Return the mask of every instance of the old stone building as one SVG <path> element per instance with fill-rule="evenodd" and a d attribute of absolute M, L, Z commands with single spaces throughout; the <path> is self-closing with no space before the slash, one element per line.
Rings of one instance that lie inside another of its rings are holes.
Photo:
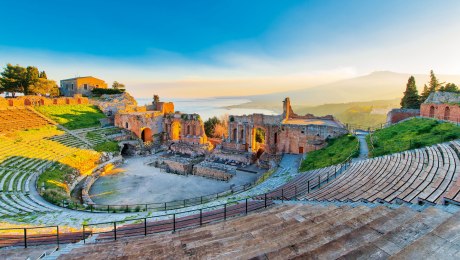
<path fill-rule="evenodd" d="M 420 112 L 421 116 L 451 121 L 456 123 L 460 122 L 460 93 L 442 92 L 438 91 L 431 94 L 421 106 Z"/>
<path fill-rule="evenodd" d="M 60 83 L 60 93 L 65 96 L 72 96 L 75 94 L 80 94 L 84 96 L 91 96 L 91 91 L 96 88 L 102 88 L 106 89 L 107 85 L 105 81 L 91 76 L 84 77 L 79 77 L 61 80 Z"/>
<path fill-rule="evenodd" d="M 256 114 L 240 116 L 229 116 L 228 138 L 222 142 L 222 149 L 261 154 L 263 153 L 272 154 L 279 154 L 286 153 L 301 154 L 324 147 L 327 138 L 333 138 L 347 133 L 348 132 L 342 124 L 331 116 L 318 117 L 308 114 L 304 116 L 300 116 L 294 113 L 291 107 L 289 97 L 283 101 L 283 115 L 270 115 Z M 257 135 L 264 135 L 263 140 L 257 140 Z"/>
<path fill-rule="evenodd" d="M 200 145 L 208 143 L 204 128 L 203 120 L 196 114 L 185 114 L 178 112 L 174 112 L 174 104 L 171 102 L 152 102 L 152 106 L 130 107 L 117 111 L 114 117 L 114 124 L 119 127 L 127 129 L 131 131 L 145 142 L 158 141 L 177 142 Z M 115 105 L 110 105 L 105 104 L 106 109 Z"/>
<path fill-rule="evenodd" d="M 189 114 L 175 113 L 166 114 L 164 121 L 164 129 L 166 134 L 165 139 L 171 141 L 179 141 L 188 143 L 193 144 L 203 144 L 208 143 L 206 133 L 205 135 L 204 125 L 201 119 L 198 114 Z"/>

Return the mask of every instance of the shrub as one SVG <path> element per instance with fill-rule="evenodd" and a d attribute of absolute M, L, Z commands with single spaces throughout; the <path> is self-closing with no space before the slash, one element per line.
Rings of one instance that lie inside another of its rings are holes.
<path fill-rule="evenodd" d="M 64 191 L 60 189 L 44 189 L 46 190 L 41 193 L 42 197 L 49 202 L 57 205 L 61 205 L 62 201 L 65 200 L 69 199 L 68 194 Z"/>
<path fill-rule="evenodd" d="M 94 97 L 95 96 L 100 96 L 104 94 L 112 95 L 113 94 L 121 94 L 125 92 L 125 89 L 113 89 L 107 88 L 109 89 L 98 88 L 96 88 L 91 91 Z"/>

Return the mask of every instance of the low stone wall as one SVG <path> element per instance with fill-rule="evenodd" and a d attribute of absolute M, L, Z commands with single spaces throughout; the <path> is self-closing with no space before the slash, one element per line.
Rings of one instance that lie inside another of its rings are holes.
<path fill-rule="evenodd" d="M 193 158 L 207 155 L 209 150 L 209 148 L 208 144 L 194 144 L 179 142 L 174 142 L 176 143 L 171 143 L 168 147 L 171 152 L 180 154 L 187 155 Z"/>
<path fill-rule="evenodd" d="M 418 109 L 393 109 L 387 113 L 387 125 L 389 125 L 397 123 L 408 118 L 420 116 L 420 110 Z"/>
<path fill-rule="evenodd" d="M 172 173 L 184 175 L 192 174 L 193 172 L 193 166 L 195 162 L 192 160 L 188 158 L 184 158 L 179 156 L 175 156 L 167 157 L 158 156 L 148 164 L 155 167 L 163 169 L 168 173 Z"/>
<path fill-rule="evenodd" d="M 97 166 L 93 173 L 86 178 L 82 188 L 82 199 L 84 204 L 90 205 L 95 204 L 92 200 L 89 195 L 89 191 L 91 187 L 94 183 L 100 176 L 103 172 L 105 166 L 109 164 L 117 165 L 121 164 L 123 160 L 122 156 L 117 156 L 110 160 Z"/>
<path fill-rule="evenodd" d="M 207 161 L 204 161 L 199 164 L 193 166 L 193 174 L 199 176 L 225 181 L 227 181 L 231 179 L 236 173 L 236 168 L 238 167 L 233 166 L 215 163 Z"/>
<path fill-rule="evenodd" d="M 0 98 L 0 109 L 13 108 L 29 106 L 47 106 L 60 105 L 83 104 L 89 104 L 89 99 L 80 95 L 76 95 L 73 97 L 65 97 L 51 98 L 40 96 L 27 95 L 29 96 L 22 96 L 14 98 Z"/>
<path fill-rule="evenodd" d="M 252 163 L 252 153 L 246 153 L 227 151 L 223 150 L 215 149 L 211 156 L 210 154 L 210 159 L 223 164 L 239 164 L 242 166 L 246 166 Z"/>

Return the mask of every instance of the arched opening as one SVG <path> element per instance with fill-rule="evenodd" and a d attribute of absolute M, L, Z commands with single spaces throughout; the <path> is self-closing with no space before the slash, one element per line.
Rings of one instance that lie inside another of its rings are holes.
<path fill-rule="evenodd" d="M 431 106 L 430 108 L 429 117 L 434 117 L 435 110 L 434 106 Z"/>
<path fill-rule="evenodd" d="M 193 136 L 196 136 L 197 135 L 197 131 L 195 130 L 197 130 L 195 126 L 192 128 L 193 132 L 193 134 L 192 132 Z"/>
<path fill-rule="evenodd" d="M 256 128 L 254 129 L 253 130 L 253 141 L 252 139 L 253 145 L 253 151 L 257 151 L 259 154 L 259 150 L 262 149 L 262 154 L 265 149 L 266 137 L 265 129 L 261 128 Z"/>
<path fill-rule="evenodd" d="M 58 100 L 57 99 L 53 99 L 53 104 L 56 104 L 54 105 L 58 104 Z"/>
<path fill-rule="evenodd" d="M 181 138 L 180 137 L 181 126 L 179 122 L 173 122 L 171 125 L 171 140 L 176 141 L 177 141 Z"/>
<path fill-rule="evenodd" d="M 241 129 L 240 134 L 240 140 L 242 144 L 244 140 L 244 129 Z"/>
<path fill-rule="evenodd" d="M 144 142 L 151 142 L 152 140 L 152 132 L 150 128 L 145 128 L 142 130 L 141 137 Z"/>
<path fill-rule="evenodd" d="M 278 135 L 275 131 L 274 138 L 274 143 L 277 144 Z"/>
<path fill-rule="evenodd" d="M 44 99 L 40 99 L 39 101 L 39 105 L 43 106 L 45 103 Z"/>
<path fill-rule="evenodd" d="M 444 120 L 449 120 L 450 118 L 450 107 L 446 107 L 444 113 Z"/>
<path fill-rule="evenodd" d="M 187 125 L 187 135 L 190 135 L 190 131 L 191 133 L 190 129 L 190 125 Z"/>
<path fill-rule="evenodd" d="M 235 127 L 233 130 L 232 139 L 233 141 L 237 141 L 237 130 Z"/>
<path fill-rule="evenodd" d="M 24 105 L 26 106 L 30 106 L 31 105 L 31 101 L 29 99 L 25 99 L 24 101 Z"/>
<path fill-rule="evenodd" d="M 66 98 L 66 104 L 70 104 L 70 99 L 68 98 Z"/>
<path fill-rule="evenodd" d="M 81 104 L 81 98 L 78 98 L 77 101 L 78 104 Z"/>
<path fill-rule="evenodd" d="M 11 100 L 8 100 L 9 107 L 10 106 L 14 106 L 14 104 L 13 100 L 9 99 Z"/>
<path fill-rule="evenodd" d="M 126 156 L 130 156 L 135 155 L 136 151 L 136 147 L 134 145 L 125 143 L 124 145 L 123 143 L 123 147 L 121 151 L 121 155 Z"/>
<path fill-rule="evenodd" d="M 128 122 L 125 122 L 125 128 L 127 128 L 128 130 L 129 126 Z"/>

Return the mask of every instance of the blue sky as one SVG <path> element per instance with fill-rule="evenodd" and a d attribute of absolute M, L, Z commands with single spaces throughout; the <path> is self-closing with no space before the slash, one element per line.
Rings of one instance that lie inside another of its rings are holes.
<path fill-rule="evenodd" d="M 89 1 L 0 1 L 0 15 L 2 22 L 0 37 L 0 64 L 15 63 L 38 66 L 56 80 L 77 75 L 93 75 L 109 81 L 117 80 L 126 83 L 137 96 L 147 95 L 153 88 L 165 95 L 211 95 L 210 91 L 218 87 L 224 95 L 244 95 L 262 91 L 268 92 L 313 86 L 342 78 L 357 76 L 377 70 L 388 70 L 413 73 L 424 73 L 432 68 L 441 73 L 455 74 L 459 71 L 460 24 L 458 17 L 460 1 L 403 0 L 378 0 L 258 1 Z"/>

